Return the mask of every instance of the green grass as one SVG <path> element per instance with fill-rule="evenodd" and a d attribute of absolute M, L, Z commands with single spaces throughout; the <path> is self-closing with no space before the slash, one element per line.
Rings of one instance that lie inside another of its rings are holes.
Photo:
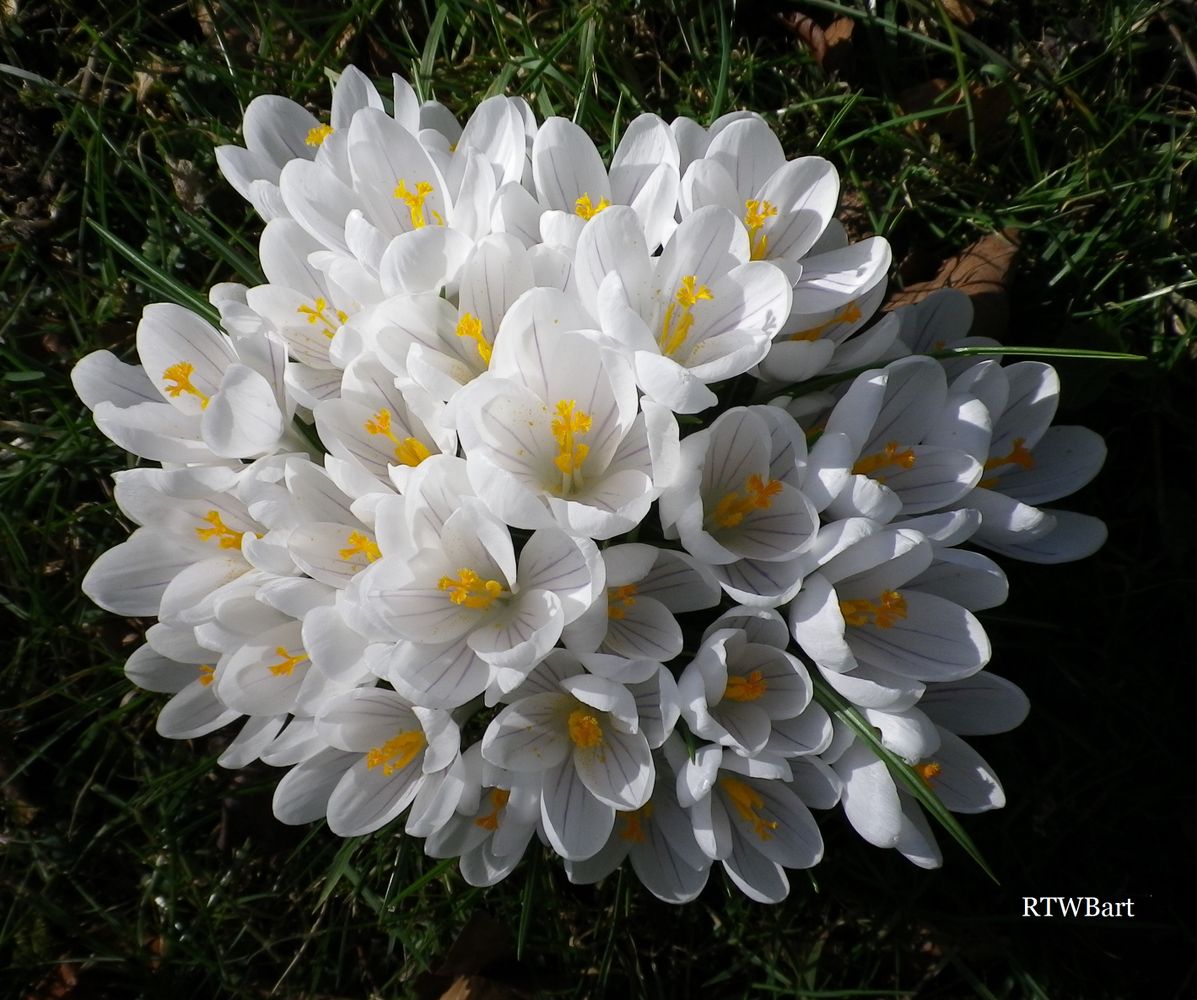
<path fill-rule="evenodd" d="M 1041 4 L 1000 0 L 966 28 L 936 3 L 801 4 L 815 18 L 853 17 L 853 65 L 832 79 L 776 20 L 791 3 L 584 3 L 563 14 L 552 4 L 198 1 L 186 4 L 8 4 L 0 30 L 0 245 L 0 586 L 5 654 L 0 671 L 0 967 L 5 996 L 388 997 L 412 994 L 418 974 L 436 970 L 469 918 L 486 912 L 509 929 L 511 958 L 497 977 L 559 996 L 1041 997 L 1183 996 L 1194 987 L 1194 930 L 1175 885 L 1192 870 L 1194 794 L 1184 782 L 1194 586 L 1194 355 L 1197 218 L 1192 180 L 1197 70 L 1181 41 L 1197 24 L 1185 5 L 1073 0 Z M 212 146 L 235 140 L 244 104 L 263 91 L 327 106 L 327 70 L 351 61 L 382 83 L 395 70 L 461 114 L 489 93 L 524 93 L 539 115 L 571 115 L 605 146 L 642 110 L 707 120 L 740 106 L 767 113 L 791 156 L 819 152 L 841 168 L 845 218 L 856 236 L 881 232 L 895 246 L 896 285 L 931 278 L 939 262 L 993 229 L 1017 229 L 1023 247 L 1010 289 L 1011 343 L 1143 353 L 1149 364 L 1064 363 L 1066 422 L 1087 422 L 1110 440 L 1108 469 L 1073 505 L 1110 521 L 1110 545 L 1079 567 L 1011 567 L 1013 600 L 984 619 L 997 648 L 993 669 L 1026 687 L 1036 709 L 1022 730 L 980 746 L 1005 781 L 1010 807 L 963 823 L 1002 883 L 995 887 L 961 850 L 949 846 L 945 870 L 928 874 L 862 844 L 837 815 L 824 822 L 829 857 L 781 908 L 761 908 L 728 891 L 718 873 L 698 902 L 679 911 L 656 902 L 627 876 L 575 888 L 546 857 L 531 857 L 499 888 L 477 891 L 390 832 L 342 843 L 321 827 L 291 831 L 270 818 L 271 768 L 225 773 L 213 765 L 223 737 L 171 744 L 152 731 L 161 698 L 132 691 L 119 669 L 145 628 L 90 607 L 77 586 L 91 559 L 125 535 L 110 497 L 110 473 L 129 461 L 97 433 L 68 385 L 71 364 L 98 346 L 129 356 L 141 306 L 163 298 L 198 307 L 214 281 L 257 282 L 254 219 L 216 172 Z M 1143 918 L 1121 926 L 1020 921 L 1022 893 L 1136 895 Z M 948 102 L 912 111 L 906 90 L 935 77 L 946 81 Z"/>

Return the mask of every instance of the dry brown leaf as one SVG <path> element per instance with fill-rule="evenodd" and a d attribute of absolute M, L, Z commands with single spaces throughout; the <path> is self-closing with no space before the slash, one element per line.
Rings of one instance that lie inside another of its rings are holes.
<path fill-rule="evenodd" d="M 812 18 L 796 11 L 778 15 L 779 22 L 797 38 L 801 44 L 808 48 L 821 68 L 830 75 L 837 76 L 849 69 L 852 61 L 853 51 L 851 39 L 855 25 L 854 19 L 846 17 L 835 18 L 825 29 Z"/>
<path fill-rule="evenodd" d="M 953 21 L 965 27 L 972 25 L 979 15 L 976 5 L 970 0 L 940 0 L 944 10 Z"/>
<path fill-rule="evenodd" d="M 66 1000 L 73 995 L 78 984 L 77 966 L 71 963 L 63 962 L 56 968 L 48 973 L 38 985 L 29 993 L 25 995 L 25 1000 Z"/>
<path fill-rule="evenodd" d="M 439 1000 L 519 1000 L 527 996 L 493 980 L 477 975 L 459 976 L 441 996 Z"/>
<path fill-rule="evenodd" d="M 934 279 L 909 285 L 891 296 L 885 307 L 886 311 L 920 301 L 932 293 L 944 288 L 954 288 L 964 292 L 972 299 L 975 313 L 972 335 L 1003 339 L 1009 327 L 1008 288 L 1019 245 L 1019 237 L 1015 230 L 1008 229 L 983 237 L 954 257 L 944 261 Z"/>
<path fill-rule="evenodd" d="M 904 114 L 913 114 L 934 108 L 952 108 L 937 115 L 913 122 L 914 130 L 936 134 L 952 146 L 963 148 L 969 145 L 969 112 L 958 84 L 938 77 L 904 90 L 898 97 L 898 104 Z M 1002 135 L 1006 118 L 1012 106 L 1009 94 L 1003 87 L 987 87 L 975 84 L 969 88 L 969 101 L 974 119 L 978 146 L 990 145 Z"/>

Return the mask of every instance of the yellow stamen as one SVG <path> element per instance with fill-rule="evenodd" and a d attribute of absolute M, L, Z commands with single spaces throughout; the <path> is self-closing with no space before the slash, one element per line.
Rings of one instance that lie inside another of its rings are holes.
<path fill-rule="evenodd" d="M 620 838 L 633 843 L 643 843 L 647 840 L 643 826 L 644 822 L 651 819 L 653 812 L 653 805 L 651 801 L 639 808 L 628 812 L 619 812 L 618 816 L 622 821 L 622 827 L 618 832 Z"/>
<path fill-rule="evenodd" d="M 781 339 L 812 342 L 820 339 L 828 330 L 837 325 L 857 322 L 862 316 L 862 312 L 855 301 L 849 303 L 827 321 L 814 327 L 793 333 Z"/>
<path fill-rule="evenodd" d="M 1026 470 L 1034 468 L 1035 463 L 1031 451 L 1024 446 L 1025 438 L 1017 438 L 1013 441 L 1011 451 L 1006 455 L 991 458 L 984 463 L 984 469 L 987 471 L 1011 464 L 1017 465 Z M 982 479 L 978 485 L 982 488 L 989 489 L 996 485 L 1000 477 L 996 475 Z"/>
<path fill-rule="evenodd" d="M 682 279 L 674 298 L 666 309 L 658 342 L 663 355 L 671 356 L 682 347 L 694 322 L 692 310 L 696 302 L 713 300 L 713 294 L 708 286 L 697 284 L 697 275 L 686 275 Z M 681 306 L 680 312 L 675 311 L 677 306 Z"/>
<path fill-rule="evenodd" d="M 408 766 L 413 760 L 428 745 L 422 730 L 403 731 L 381 746 L 370 749 L 366 756 L 367 769 L 372 769 L 382 766 L 384 776 L 390 776 Z"/>
<path fill-rule="evenodd" d="M 454 579 L 447 576 L 442 577 L 438 583 L 438 589 L 450 592 L 450 600 L 455 604 L 478 610 L 488 609 L 494 600 L 506 593 L 498 580 L 484 580 L 473 570 L 467 567 L 459 570 L 458 577 Z"/>
<path fill-rule="evenodd" d="M 208 528 L 198 527 L 194 530 L 201 541 L 219 540 L 219 546 L 223 549 L 240 549 L 244 532 L 238 532 L 224 524 L 219 511 L 214 509 L 208 511 L 203 520 L 213 526 Z"/>
<path fill-rule="evenodd" d="M 765 480 L 760 475 L 752 474 L 747 479 L 744 490 L 745 496 L 741 497 L 738 491 L 731 491 L 719 500 L 714 510 L 707 518 L 717 526 L 725 528 L 738 526 L 746 515 L 754 510 L 768 509 L 771 505 L 772 499 L 782 491 L 782 484 L 780 480 L 773 479 Z"/>
<path fill-rule="evenodd" d="M 568 717 L 568 730 L 571 741 L 578 747 L 582 749 L 592 749 L 602 744 L 603 740 L 602 730 L 596 715 L 589 709 L 575 709 Z"/>
<path fill-rule="evenodd" d="M 205 687 L 209 686 L 214 681 L 214 666 L 205 664 L 198 667 L 199 675 L 198 679 L 201 685 Z"/>
<path fill-rule="evenodd" d="M 575 211 L 578 216 L 585 220 L 589 220 L 599 213 L 610 206 L 610 201 L 606 198 L 601 198 L 597 205 L 593 204 L 588 193 L 585 193 L 575 201 Z"/>
<path fill-rule="evenodd" d="M 851 472 L 855 474 L 871 476 L 877 483 L 884 483 L 887 477 L 874 474 L 877 470 L 890 467 L 907 470 L 913 467 L 916 462 L 916 456 L 911 447 L 899 452 L 898 442 L 888 442 L 883 451 L 861 457 L 853 466 Z"/>
<path fill-rule="evenodd" d="M 481 321 L 478 317 L 467 312 L 462 314 L 455 331 L 458 337 L 465 337 L 475 341 L 479 355 L 484 363 L 489 365 L 492 353 L 492 347 L 486 340 L 483 334 Z"/>
<path fill-rule="evenodd" d="M 725 775 L 719 779 L 719 783 L 741 819 L 752 824 L 754 831 L 761 841 L 772 839 L 772 831 L 778 828 L 779 824 L 778 820 L 765 820 L 758 812 L 765 804 L 763 797 L 755 790 L 739 779 Z"/>
<path fill-rule="evenodd" d="M 907 602 L 898 591 L 890 590 L 883 592 L 876 602 L 868 599 L 843 600 L 838 603 L 846 625 L 857 626 L 873 624 L 880 628 L 890 628 L 900 619 L 907 618 Z"/>
<path fill-rule="evenodd" d="M 767 684 L 760 670 L 753 670 L 747 676 L 737 675 L 729 675 L 723 698 L 727 700 L 739 702 L 754 701 L 760 698 L 767 689 Z"/>
<path fill-rule="evenodd" d="M 329 304 L 324 298 L 318 297 L 314 301 L 314 306 L 303 305 L 297 308 L 298 313 L 307 317 L 308 323 L 312 325 L 319 323 L 323 324 L 323 333 L 330 341 L 335 335 L 337 327 L 347 321 L 348 316 L 343 310 L 334 310 L 337 322 L 333 323 L 326 313 L 329 308 Z"/>
<path fill-rule="evenodd" d="M 274 653 L 280 658 L 280 662 L 269 666 L 270 673 L 276 676 L 289 676 L 297 665 L 308 660 L 307 652 L 302 649 L 296 655 L 291 655 L 285 647 L 277 646 Z"/>
<path fill-rule="evenodd" d="M 323 124 L 312 128 L 308 132 L 305 140 L 305 144 L 315 147 L 319 147 L 325 140 L 330 135 L 334 132 L 334 128 L 328 124 Z"/>
<path fill-rule="evenodd" d="M 927 787 L 932 787 L 931 782 L 936 777 L 942 772 L 942 767 L 939 763 L 932 761 L 929 761 L 912 766 L 914 771 Z"/>
<path fill-rule="evenodd" d="M 371 563 L 381 557 L 381 552 L 377 542 L 364 533 L 353 531 L 347 536 L 347 547 L 339 550 L 339 554 L 342 559 L 349 560 L 359 555 L 364 556 L 367 561 Z"/>
<path fill-rule="evenodd" d="M 192 384 L 190 377 L 194 370 L 194 365 L 186 361 L 182 361 L 167 368 L 163 373 L 163 381 L 176 383 L 166 387 L 167 394 L 173 398 L 177 398 L 184 392 L 198 397 L 201 402 L 201 409 L 205 409 L 211 399 Z"/>
<path fill-rule="evenodd" d="M 398 463 L 411 467 L 417 466 L 430 455 L 430 451 L 424 443 L 411 436 L 399 440 L 391 429 L 391 412 L 384 408 L 375 413 L 363 426 L 366 431 L 372 435 L 381 435 L 387 438 L 395 445 L 394 453 Z"/>
<path fill-rule="evenodd" d="M 607 589 L 608 607 L 608 618 L 614 620 L 620 620 L 624 619 L 628 610 L 635 605 L 636 601 L 637 588 L 635 583 Z"/>
<path fill-rule="evenodd" d="M 560 451 L 553 462 L 562 475 L 561 491 L 566 493 L 582 484 L 582 466 L 589 452 L 589 445 L 575 441 L 575 435 L 588 434 L 592 423 L 591 417 L 583 411 L 575 409 L 575 400 L 559 400 L 556 405 L 557 417 L 551 421 L 551 430 Z"/>
<path fill-rule="evenodd" d="M 765 260 L 767 249 L 767 235 L 762 233 L 757 237 L 758 232 L 769 218 L 777 217 L 778 212 L 777 208 L 767 200 L 760 200 L 750 199 L 745 202 L 744 222 L 750 239 L 751 260 Z"/>
<path fill-rule="evenodd" d="M 402 201 L 409 211 L 411 225 L 413 229 L 422 229 L 429 223 L 425 214 L 424 201 L 435 192 L 431 183 L 424 181 L 417 182 L 414 192 L 408 191 L 405 180 L 401 179 L 395 188 L 393 193 L 395 198 Z M 443 225 L 443 221 L 440 215 L 435 210 L 431 212 L 436 224 Z"/>
<path fill-rule="evenodd" d="M 499 814 L 507 804 L 510 796 L 510 790 L 496 788 L 489 791 L 489 800 L 491 807 L 491 812 L 474 820 L 475 825 L 490 831 L 498 830 L 499 824 Z"/>

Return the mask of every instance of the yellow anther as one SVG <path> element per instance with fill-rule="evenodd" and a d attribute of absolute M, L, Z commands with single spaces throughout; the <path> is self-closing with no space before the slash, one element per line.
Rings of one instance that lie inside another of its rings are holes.
<path fill-rule="evenodd" d="M 747 479 L 742 497 L 738 491 L 731 491 L 721 498 L 707 520 L 722 528 L 735 527 L 741 523 L 746 514 L 754 510 L 768 509 L 771 505 L 772 499 L 782 491 L 783 485 L 780 480 L 772 479 L 766 480 L 757 474 L 752 474 Z"/>
<path fill-rule="evenodd" d="M 708 286 L 697 284 L 697 275 L 688 275 L 683 277 L 674 297 L 666 309 L 658 342 L 663 355 L 671 356 L 682 347 L 694 322 L 692 310 L 698 301 L 713 300 L 713 294 Z"/>
<path fill-rule="evenodd" d="M 403 731 L 382 745 L 369 750 L 366 756 L 367 768 L 371 770 L 381 765 L 384 776 L 390 776 L 406 767 L 425 749 L 427 742 L 422 730 Z"/>
<path fill-rule="evenodd" d="M 478 317 L 467 312 L 462 314 L 455 331 L 458 337 L 464 337 L 475 341 L 478 352 L 484 364 L 489 365 L 492 353 L 492 346 L 488 343 L 483 334 L 481 321 Z"/>
<path fill-rule="evenodd" d="M 883 592 L 875 602 L 869 599 L 843 600 L 839 602 L 841 612 L 847 625 L 858 626 L 873 624 L 880 628 L 891 628 L 898 620 L 907 618 L 907 601 L 898 591 L 889 590 Z"/>
<path fill-rule="evenodd" d="M 610 201 L 606 198 L 601 198 L 597 205 L 593 204 L 591 199 L 588 193 L 584 193 L 575 201 L 575 211 L 578 216 L 585 220 L 589 220 L 602 211 L 610 206 Z"/>
<path fill-rule="evenodd" d="M 916 462 L 916 456 L 911 447 L 900 451 L 898 442 L 888 442 L 883 451 L 861 457 L 853 466 L 851 472 L 855 474 L 870 476 L 879 483 L 885 483 L 886 476 L 874 474 L 880 469 L 892 467 L 902 470 L 907 470 L 913 468 Z"/>
<path fill-rule="evenodd" d="M 489 791 L 489 800 L 491 809 L 489 813 L 474 820 L 475 825 L 490 831 L 497 830 L 500 822 L 499 813 L 505 808 L 510 796 L 510 790 L 496 788 Z"/>
<path fill-rule="evenodd" d="M 602 730 L 597 717 L 590 709 L 579 708 L 574 710 L 568 717 L 568 729 L 570 738 L 574 745 L 582 749 L 592 749 L 602 744 L 603 740 Z"/>
<path fill-rule="evenodd" d="M 201 686 L 207 687 L 214 681 L 214 665 L 203 664 L 198 667 L 199 674 L 198 679 Z"/>
<path fill-rule="evenodd" d="M 269 665 L 270 673 L 276 676 L 289 676 L 297 665 L 310 659 L 302 648 L 297 654 L 293 655 L 283 646 L 277 646 L 274 653 L 280 658 L 280 662 Z"/>
<path fill-rule="evenodd" d="M 364 533 L 353 531 L 347 536 L 347 547 L 339 550 L 339 554 L 342 559 L 349 560 L 359 555 L 363 556 L 367 562 L 372 562 L 381 557 L 381 551 L 376 541 Z"/>
<path fill-rule="evenodd" d="M 935 778 L 942 772 L 942 766 L 938 763 L 934 761 L 929 761 L 912 766 L 914 771 L 927 787 L 932 787 L 931 782 Z"/>
<path fill-rule="evenodd" d="M 723 696 L 725 700 L 740 702 L 754 701 L 760 698 L 767 690 L 767 683 L 760 670 L 753 670 L 747 676 L 739 675 L 729 675 Z"/>
<path fill-rule="evenodd" d="M 1027 470 L 1034 468 L 1035 463 L 1031 451 L 1024 446 L 1026 438 L 1017 438 L 1013 441 L 1011 450 L 1008 454 L 991 458 L 985 462 L 984 469 L 987 471 L 1013 464 Z M 981 480 L 978 485 L 982 488 L 991 489 L 996 485 L 1000 477 L 995 475 Z"/>
<path fill-rule="evenodd" d="M 645 843 L 646 835 L 643 827 L 645 822 L 651 819 L 653 812 L 653 805 L 651 801 L 639 808 L 628 812 L 621 812 L 616 815 L 622 822 L 622 828 L 617 832 L 621 839 L 634 843 Z"/>
<path fill-rule="evenodd" d="M 744 222 L 747 229 L 750 241 L 751 260 L 765 260 L 767 249 L 767 235 L 759 232 L 769 218 L 777 217 L 778 210 L 770 201 L 750 199 L 745 202 Z"/>
<path fill-rule="evenodd" d="M 500 582 L 496 580 L 484 580 L 473 570 L 467 567 L 460 569 L 456 579 L 444 575 L 438 582 L 438 589 L 449 592 L 452 603 L 478 610 L 488 609 L 495 599 L 501 597 L 505 592 Z"/>
<path fill-rule="evenodd" d="M 334 128 L 328 124 L 324 124 L 311 128 L 308 132 L 305 141 L 308 146 L 319 147 L 324 142 L 326 138 L 334 132 Z"/>
<path fill-rule="evenodd" d="M 424 201 L 435 192 L 431 183 L 424 181 L 417 182 L 414 192 L 408 191 L 405 180 L 401 179 L 394 190 L 394 197 L 402 202 L 408 208 L 412 229 L 423 229 L 428 223 L 425 213 Z M 443 225 L 443 221 L 438 212 L 432 210 L 432 215 L 437 225 Z"/>
<path fill-rule="evenodd" d="M 391 429 L 391 412 L 383 407 L 362 425 L 370 435 L 381 435 L 389 439 L 394 445 L 394 453 L 397 461 L 401 464 L 412 467 L 417 466 L 432 453 L 422 441 L 410 436 L 400 440 Z"/>
<path fill-rule="evenodd" d="M 607 589 L 608 604 L 608 618 L 614 620 L 621 620 L 625 618 L 627 611 L 635 605 L 636 601 L 637 588 L 635 584 L 629 584 Z"/>
<path fill-rule="evenodd" d="M 557 417 L 552 420 L 551 429 L 559 451 L 553 462 L 562 475 L 561 490 L 567 492 L 581 485 L 583 464 L 589 452 L 589 445 L 575 441 L 575 435 L 583 435 L 589 432 L 592 422 L 591 417 L 583 411 L 575 409 L 577 403 L 573 400 L 559 400 L 556 405 Z"/>
<path fill-rule="evenodd" d="M 312 325 L 319 323 L 323 325 L 323 333 L 330 340 L 334 337 L 337 327 L 347 321 L 348 315 L 342 310 L 333 310 L 337 321 L 335 324 L 326 314 L 330 304 L 323 298 L 317 296 L 313 306 L 303 305 L 297 308 L 298 313 L 307 317 L 308 323 Z"/>
<path fill-rule="evenodd" d="M 765 805 L 764 798 L 753 788 L 739 779 L 726 775 L 719 779 L 719 783 L 735 809 L 741 820 L 752 824 L 755 833 L 761 841 L 772 839 L 772 831 L 778 828 L 779 824 L 778 820 L 765 820 L 758 812 Z"/>
<path fill-rule="evenodd" d="M 167 385 L 166 392 L 171 398 L 178 398 L 183 392 L 200 398 L 202 410 L 209 404 L 210 398 L 192 384 L 190 377 L 194 371 L 194 365 L 186 361 L 182 361 L 167 368 L 163 373 L 163 380 L 174 385 Z"/>
<path fill-rule="evenodd" d="M 792 341 L 805 341 L 812 342 L 821 338 L 828 330 L 840 324 L 853 323 L 861 319 L 862 315 L 857 303 L 854 301 L 849 303 L 827 321 L 814 327 L 793 333 L 781 339 L 788 339 Z"/>
<path fill-rule="evenodd" d="M 240 549 L 244 532 L 238 532 L 224 524 L 219 511 L 214 509 L 208 511 L 203 520 L 212 526 L 210 528 L 198 527 L 194 530 L 201 541 L 218 540 L 219 546 L 224 549 Z"/>

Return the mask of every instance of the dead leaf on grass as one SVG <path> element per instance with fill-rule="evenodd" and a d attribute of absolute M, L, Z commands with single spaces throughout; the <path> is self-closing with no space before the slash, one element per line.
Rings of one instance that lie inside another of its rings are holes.
<path fill-rule="evenodd" d="M 852 36 L 856 21 L 847 17 L 837 17 L 825 29 L 812 18 L 796 11 L 778 15 L 779 22 L 798 39 L 803 46 L 810 50 L 818 65 L 831 76 L 841 76 L 851 68 L 853 57 Z"/>
<path fill-rule="evenodd" d="M 1019 237 L 1015 230 L 1007 229 L 983 237 L 957 255 L 945 261 L 933 279 L 912 284 L 892 295 L 884 307 L 886 311 L 920 301 L 934 292 L 944 288 L 955 288 L 970 296 L 974 307 L 975 317 L 971 334 L 1003 340 L 1009 325 L 1008 288 L 1019 245 Z"/>
<path fill-rule="evenodd" d="M 940 78 L 935 78 L 904 90 L 898 97 L 898 104 L 903 114 L 914 114 L 934 108 L 945 109 L 940 114 L 915 121 L 912 126 L 916 131 L 938 135 L 947 143 L 957 148 L 966 148 L 970 143 L 969 122 L 969 106 L 975 123 L 975 132 L 978 147 L 991 146 L 1002 137 L 1005 131 L 1005 122 L 1013 104 L 1005 87 L 974 84 L 969 88 L 969 103 L 965 103 L 962 91 L 957 83 Z"/>

